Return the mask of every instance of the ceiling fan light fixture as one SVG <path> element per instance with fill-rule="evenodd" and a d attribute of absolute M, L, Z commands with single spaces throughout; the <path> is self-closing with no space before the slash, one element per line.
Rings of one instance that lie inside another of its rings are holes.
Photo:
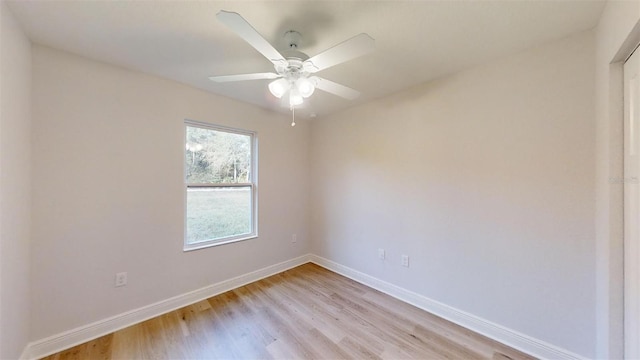
<path fill-rule="evenodd" d="M 298 91 L 302 97 L 306 98 L 310 97 L 313 93 L 315 89 L 315 86 L 313 82 L 309 79 L 305 77 L 300 77 L 296 82 L 296 87 Z"/>
<path fill-rule="evenodd" d="M 289 95 L 289 103 L 292 108 L 295 106 L 300 105 L 303 103 L 303 97 L 300 93 L 297 88 L 293 87 L 290 92 Z"/>
<path fill-rule="evenodd" d="M 280 98 L 288 91 L 290 87 L 290 83 L 286 79 L 282 78 L 276 80 L 269 83 L 268 87 L 270 91 L 275 97 Z"/>

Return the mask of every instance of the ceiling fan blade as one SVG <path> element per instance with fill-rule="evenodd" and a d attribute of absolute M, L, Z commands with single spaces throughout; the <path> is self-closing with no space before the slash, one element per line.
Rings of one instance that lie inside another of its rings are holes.
<path fill-rule="evenodd" d="M 240 15 L 238 13 L 221 10 L 216 16 L 218 20 L 224 24 L 242 38 L 264 56 L 273 63 L 277 63 L 286 62 L 285 58 L 268 42 Z"/>
<path fill-rule="evenodd" d="M 335 95 L 345 98 L 349 100 L 354 100 L 360 96 L 360 92 L 340 84 L 331 81 L 326 79 L 314 76 L 310 78 L 315 84 L 316 88 Z"/>
<path fill-rule="evenodd" d="M 219 83 L 226 82 L 243 81 L 250 80 L 271 79 L 275 79 L 280 77 L 280 75 L 273 73 L 253 73 L 249 74 L 228 75 L 218 76 L 212 76 L 208 78 L 215 82 L 221 82 Z"/>
<path fill-rule="evenodd" d="M 338 64 L 348 61 L 366 54 L 373 51 L 375 48 L 375 40 L 365 33 L 361 33 L 305 61 L 303 64 L 305 71 L 312 73 L 323 70 Z"/>

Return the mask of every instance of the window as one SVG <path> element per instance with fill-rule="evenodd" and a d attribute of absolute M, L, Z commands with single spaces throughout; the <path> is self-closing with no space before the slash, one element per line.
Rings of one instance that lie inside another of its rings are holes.
<path fill-rule="evenodd" d="M 184 250 L 190 250 L 257 237 L 256 212 L 256 133 L 195 122 L 187 120 L 185 124 L 185 199 L 186 209 Z"/>

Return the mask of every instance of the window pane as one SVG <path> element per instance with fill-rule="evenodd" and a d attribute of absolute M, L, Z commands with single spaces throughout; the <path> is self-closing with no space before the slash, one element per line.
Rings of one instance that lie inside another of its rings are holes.
<path fill-rule="evenodd" d="M 251 136 L 247 135 L 187 126 L 186 136 L 185 171 L 187 183 L 250 183 L 251 176 L 250 172 L 251 166 Z"/>
<path fill-rule="evenodd" d="M 251 212 L 252 196 L 250 186 L 242 187 L 225 187 L 187 188 L 187 243 L 194 243 L 252 233 L 251 223 L 252 211 Z"/>

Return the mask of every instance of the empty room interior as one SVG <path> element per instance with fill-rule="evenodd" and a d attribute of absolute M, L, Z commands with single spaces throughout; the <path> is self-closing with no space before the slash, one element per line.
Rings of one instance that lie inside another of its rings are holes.
<path fill-rule="evenodd" d="M 640 70 L 640 1 L 224 1 L 2 1 L 1 6 L 0 120 L 0 359 L 194 359 L 217 358 L 268 359 L 315 358 L 446 359 L 640 359 L 640 243 L 638 173 Z"/>

